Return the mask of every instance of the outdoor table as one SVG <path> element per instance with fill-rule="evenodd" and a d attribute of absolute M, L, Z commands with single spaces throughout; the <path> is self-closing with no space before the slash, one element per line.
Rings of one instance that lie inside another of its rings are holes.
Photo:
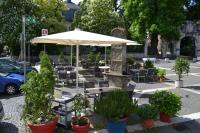
<path fill-rule="evenodd" d="M 109 67 L 111 66 L 99 66 L 99 69 L 103 69 L 103 72 L 106 73 L 106 70 L 111 68 Z M 106 77 L 104 74 L 104 79 L 105 81 Z"/>
<path fill-rule="evenodd" d="M 133 72 L 139 73 L 139 69 L 130 69 L 130 72 L 132 72 L 135 73 Z"/>
<path fill-rule="evenodd" d="M 59 118 L 58 121 L 58 125 L 63 126 L 67 128 L 68 128 L 69 125 L 71 120 L 71 113 L 74 111 L 69 108 L 68 107 L 67 105 L 74 100 L 74 96 L 72 95 L 64 95 L 60 98 L 56 98 L 52 101 L 59 104 L 60 105 L 53 108 L 55 113 L 57 114 Z"/>
<path fill-rule="evenodd" d="M 99 66 L 99 68 L 104 70 L 105 73 L 107 69 L 110 69 L 110 66 Z"/>

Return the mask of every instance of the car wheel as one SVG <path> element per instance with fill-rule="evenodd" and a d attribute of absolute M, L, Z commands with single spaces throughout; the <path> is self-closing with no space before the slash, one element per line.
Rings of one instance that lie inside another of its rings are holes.
<path fill-rule="evenodd" d="M 12 95 L 16 93 L 17 92 L 17 88 L 16 85 L 12 84 L 10 84 L 6 86 L 6 93 L 10 95 Z"/>

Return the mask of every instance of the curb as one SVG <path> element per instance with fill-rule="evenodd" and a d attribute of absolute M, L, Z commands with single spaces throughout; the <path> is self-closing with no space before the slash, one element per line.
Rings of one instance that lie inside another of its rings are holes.
<path fill-rule="evenodd" d="M 156 123 L 153 124 L 155 124 L 154 128 L 159 127 L 167 126 L 175 124 L 178 124 L 191 121 L 195 120 L 200 119 L 200 112 L 196 112 L 198 113 L 187 114 L 189 115 L 178 116 L 171 119 L 173 121 L 170 123 L 165 123 L 158 120 L 154 122 Z M 136 125 L 131 125 L 127 126 L 127 131 L 128 133 L 133 132 L 145 130 L 145 128 L 140 124 L 134 124 Z M 89 132 L 91 133 L 107 133 L 109 132 L 105 129 L 101 129 L 103 130 L 93 131 Z"/>

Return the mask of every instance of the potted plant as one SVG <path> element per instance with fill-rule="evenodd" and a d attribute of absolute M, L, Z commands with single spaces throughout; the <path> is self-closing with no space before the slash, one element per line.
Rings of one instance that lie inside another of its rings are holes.
<path fill-rule="evenodd" d="M 138 112 L 137 110 L 139 116 L 143 119 L 143 123 L 142 125 L 146 128 L 152 128 L 154 125 L 154 120 L 157 116 L 158 114 L 158 110 L 153 106 L 149 104 L 146 104 L 138 108 Z"/>
<path fill-rule="evenodd" d="M 75 116 L 72 118 L 71 125 L 75 133 L 87 133 L 90 127 L 90 123 L 88 118 L 85 116 L 83 116 L 83 114 L 87 107 L 88 109 L 89 105 L 89 102 L 87 98 L 81 94 L 77 94 L 74 98 L 73 105 L 72 107 L 75 112 Z"/>
<path fill-rule="evenodd" d="M 158 78 L 159 76 L 160 82 L 164 82 L 166 74 L 166 70 L 164 69 L 158 69 L 157 74 Z"/>
<path fill-rule="evenodd" d="M 178 78 L 179 79 L 175 81 L 175 86 L 176 88 L 180 88 L 183 87 L 183 82 L 182 77 L 183 79 L 183 74 L 188 74 L 190 69 L 190 65 L 188 60 L 182 57 L 180 57 L 176 59 L 175 64 L 173 67 L 174 72 L 177 74 Z"/>
<path fill-rule="evenodd" d="M 144 67 L 145 69 L 154 68 L 154 63 L 153 65 L 152 61 L 148 60 L 144 62 Z"/>
<path fill-rule="evenodd" d="M 181 105 L 182 105 L 181 101 L 181 97 L 180 97 L 173 93 L 168 91 L 158 91 L 156 92 L 152 95 L 151 95 L 149 99 L 149 103 L 156 107 L 159 110 L 160 114 L 160 120 L 164 122 L 171 122 L 171 117 L 175 115 L 177 112 L 181 110 Z"/>
<path fill-rule="evenodd" d="M 52 103 L 53 96 L 54 90 L 54 83 L 55 83 L 53 75 L 53 69 L 52 69 L 50 61 L 48 57 L 45 53 L 42 53 L 40 57 L 41 63 L 41 69 L 39 73 L 33 71 L 28 74 L 28 78 L 24 85 L 21 86 L 21 90 L 25 97 L 25 104 L 23 110 L 22 118 L 29 127 L 31 129 L 32 133 L 45 133 L 51 133 L 55 130 L 58 118 L 56 114 L 54 114 L 51 107 Z"/>
<path fill-rule="evenodd" d="M 105 117 L 107 120 L 107 124 L 106 122 L 108 132 L 111 133 L 122 133 L 125 131 L 126 125 L 126 120 L 127 120 L 129 115 L 133 112 L 134 106 L 132 99 L 130 98 L 129 97 L 127 92 L 122 90 L 113 90 L 115 91 L 108 92 L 103 96 L 100 97 L 95 101 L 94 108 L 95 106 L 94 111 L 98 114 Z"/>

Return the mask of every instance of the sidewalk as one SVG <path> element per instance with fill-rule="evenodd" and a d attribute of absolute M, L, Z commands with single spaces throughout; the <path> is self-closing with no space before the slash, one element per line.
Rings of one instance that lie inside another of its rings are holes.
<path fill-rule="evenodd" d="M 195 120 L 191 121 L 178 124 L 175 124 L 173 125 L 160 127 L 147 130 L 146 130 L 135 132 L 133 133 L 199 133 L 200 131 L 200 120 L 198 119 L 199 120 Z"/>

